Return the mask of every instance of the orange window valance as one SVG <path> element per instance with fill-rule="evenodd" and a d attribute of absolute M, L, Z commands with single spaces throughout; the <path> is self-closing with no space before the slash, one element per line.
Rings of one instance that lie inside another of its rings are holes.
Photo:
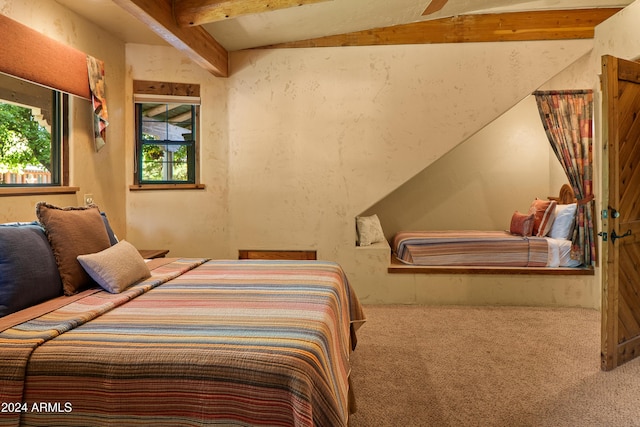
<path fill-rule="evenodd" d="M 87 61 L 85 53 L 50 38 L 28 27 L 0 14 L 0 33 L 2 37 L 0 44 L 0 71 L 50 88 L 89 99 L 91 95 L 88 79 Z"/>

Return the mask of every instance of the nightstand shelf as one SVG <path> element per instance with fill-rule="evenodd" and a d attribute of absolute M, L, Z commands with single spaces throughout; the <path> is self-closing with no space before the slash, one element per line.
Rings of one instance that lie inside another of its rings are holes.
<path fill-rule="evenodd" d="M 138 251 L 144 259 L 164 258 L 169 251 L 170 250 L 162 249 L 139 249 Z"/>
<path fill-rule="evenodd" d="M 317 254 L 315 250 L 239 250 L 239 259 L 252 259 L 275 260 L 317 260 Z"/>

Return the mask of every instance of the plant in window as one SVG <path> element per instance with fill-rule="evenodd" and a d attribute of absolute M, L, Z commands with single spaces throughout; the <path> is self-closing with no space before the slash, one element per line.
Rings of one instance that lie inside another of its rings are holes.
<path fill-rule="evenodd" d="M 137 105 L 139 153 L 141 153 L 139 167 L 141 174 L 137 179 L 142 183 L 193 183 L 195 174 L 195 131 L 196 105 L 179 103 L 141 103 Z"/>

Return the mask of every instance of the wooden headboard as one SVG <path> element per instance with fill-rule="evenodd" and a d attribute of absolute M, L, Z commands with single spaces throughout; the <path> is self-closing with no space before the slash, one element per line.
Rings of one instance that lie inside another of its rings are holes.
<path fill-rule="evenodd" d="M 551 200 L 555 200 L 559 204 L 566 204 L 575 203 L 577 200 L 573 191 L 572 187 L 568 184 L 563 184 L 559 192 L 559 196 L 549 196 L 548 199 Z"/>

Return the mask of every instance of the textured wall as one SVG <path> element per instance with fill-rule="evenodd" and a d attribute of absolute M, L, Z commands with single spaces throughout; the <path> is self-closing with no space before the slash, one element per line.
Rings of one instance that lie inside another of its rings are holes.
<path fill-rule="evenodd" d="M 170 249 L 169 256 L 186 256 L 229 257 L 228 232 L 229 228 L 228 137 L 227 95 L 225 91 L 224 79 L 220 79 L 205 71 L 170 47 L 128 44 L 126 50 L 130 71 L 128 77 L 132 80 L 147 80 L 199 84 L 201 97 L 200 180 L 206 186 L 204 190 L 126 191 L 127 203 L 127 234 L 129 241 L 138 242 L 138 247 Z M 134 153 L 134 121 L 133 102 L 126 104 L 127 127 L 132 130 L 126 135 L 126 154 Z M 133 177 L 133 159 L 127 159 L 126 176 Z M 132 100 L 132 86 L 127 85 L 127 99 Z"/>
<path fill-rule="evenodd" d="M 540 119 L 534 96 L 532 94 L 419 173 L 388 196 L 367 210 L 363 215 L 377 214 L 388 237 L 401 230 L 445 230 L 449 229 L 494 230 L 504 230 L 509 228 L 511 217 L 514 211 L 526 212 L 534 198 L 545 198 L 550 195 L 556 195 L 561 185 L 568 182 L 560 164 L 552 150 Z M 563 177 L 559 183 L 555 181 L 558 176 Z"/>
<path fill-rule="evenodd" d="M 49 0 L 0 0 L 0 12 L 52 37 L 106 61 L 107 67 L 107 91 L 111 126 L 108 131 L 108 146 L 96 154 L 93 149 L 89 112 L 79 105 L 73 114 L 72 184 L 82 187 L 78 195 L 46 197 L 48 201 L 62 205 L 81 205 L 82 194 L 91 192 L 112 218 L 117 232 L 139 246 L 169 248 L 175 256 L 236 257 L 238 249 L 317 249 L 320 257 L 341 262 L 364 302 L 485 303 L 535 303 L 592 305 L 598 295 L 589 279 L 538 279 L 413 276 L 400 277 L 386 274 L 389 248 L 354 248 L 354 217 L 368 209 L 539 88 L 584 87 L 585 80 L 597 87 L 596 57 L 584 59 L 593 46 L 593 41 L 536 42 L 308 49 L 256 50 L 231 54 L 231 78 L 218 79 L 205 72 L 172 48 L 123 44 Z M 133 170 L 133 120 L 130 83 L 132 79 L 164 80 L 200 84 L 203 89 L 201 175 L 206 190 L 128 192 Z M 639 1 L 608 22 L 598 28 L 596 42 L 597 52 L 612 50 L 624 57 L 635 58 Z M 0 198 L 0 220 L 32 220 L 34 203 L 43 197 Z M 458 158 L 451 166 L 439 164 L 438 168 L 465 168 Z M 477 192 L 467 191 L 465 198 Z"/>
<path fill-rule="evenodd" d="M 347 48 L 262 50 L 232 54 L 232 74 L 228 81 L 230 129 L 230 173 L 232 245 L 264 247 L 312 246 L 318 248 L 321 256 L 332 258 L 340 257 L 342 248 L 352 244 L 353 217 L 375 203 L 524 98 L 543 83 L 590 49 L 591 41 L 569 42 L 495 43 Z"/>
<path fill-rule="evenodd" d="M 316 249 L 320 258 L 340 261 L 365 302 L 440 302 L 507 301 L 515 295 L 530 295 L 516 285 L 496 297 L 492 291 L 480 291 L 470 296 L 465 287 L 445 286 L 433 291 L 443 279 L 427 278 L 428 284 L 416 284 L 426 279 L 385 274 L 389 256 L 387 247 L 364 249 L 354 247 L 354 218 L 511 108 L 592 48 L 591 40 L 565 42 L 481 43 L 474 44 L 308 49 L 256 50 L 231 54 L 231 76 L 227 79 L 210 79 L 172 49 L 131 45 L 126 48 L 132 78 L 200 83 L 205 88 L 215 88 L 216 97 L 203 97 L 203 125 L 214 137 L 203 142 L 203 149 L 228 154 L 228 185 L 223 187 L 224 171 L 202 180 L 208 186 L 206 192 L 186 195 L 179 192 L 130 193 L 128 197 L 129 234 L 154 246 L 170 247 L 173 255 L 237 256 L 237 249 Z M 189 204 L 188 221 L 175 223 L 170 214 Z M 548 150 L 541 153 L 545 185 L 549 185 Z M 224 168 L 225 161 L 219 158 L 214 169 Z M 448 167 L 465 169 L 468 165 L 457 163 Z M 227 211 L 219 205 L 227 197 Z M 458 283 L 470 280 L 460 277 L 453 280 Z"/>
<path fill-rule="evenodd" d="M 119 236 L 125 236 L 126 186 L 128 178 L 125 174 L 125 163 L 128 159 L 124 146 L 124 104 L 125 66 L 124 43 L 69 11 L 52 0 L 0 0 L 0 13 L 49 37 L 105 61 L 106 90 L 110 125 L 107 130 L 107 145 L 97 153 L 94 149 L 91 102 L 77 98 L 71 99 L 70 171 L 70 185 L 80 187 L 78 194 L 17 197 L 0 197 L 0 222 L 20 220 L 29 221 L 35 219 L 35 204 L 41 200 L 61 206 L 75 206 L 83 204 L 83 193 L 93 193 L 95 202 L 108 213 L 110 220 Z"/>

